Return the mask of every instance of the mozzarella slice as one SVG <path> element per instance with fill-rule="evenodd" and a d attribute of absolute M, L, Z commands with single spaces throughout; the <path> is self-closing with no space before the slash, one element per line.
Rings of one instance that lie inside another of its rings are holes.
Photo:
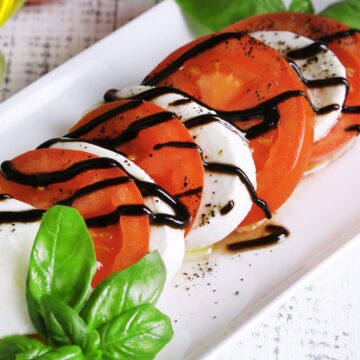
<path fill-rule="evenodd" d="M 184 256 L 185 249 L 184 236 L 184 231 L 167 226 L 150 226 L 150 251 L 158 250 L 165 264 L 167 271 L 167 282 L 171 281 L 174 276 L 181 266 Z M 155 182 L 145 172 L 132 162 L 123 156 L 117 153 L 89 143 L 80 141 L 65 140 L 61 140 L 52 144 L 50 148 L 77 150 L 88 152 L 97 156 L 110 158 L 120 163 L 129 174 L 140 180 L 150 182 Z M 168 213 L 173 214 L 173 210 L 161 200 L 155 197 L 150 196 L 144 198 L 145 205 L 149 207 L 154 213 Z"/>
<path fill-rule="evenodd" d="M 251 208 L 252 202 L 247 189 L 237 176 L 211 172 L 205 168 L 203 194 L 198 215 L 192 228 L 186 238 L 186 248 L 189 250 L 208 246 L 223 239 L 239 225 Z M 256 186 L 256 170 L 248 144 L 242 133 L 230 125 L 215 121 L 200 126 L 192 127 L 188 129 L 196 144 L 201 148 L 204 160 L 209 163 L 220 163 L 232 165 L 240 168 L 246 173 L 254 187 Z M 211 114 L 218 116 L 215 112 L 204 107 L 182 95 L 170 91 L 163 95 L 155 97 L 150 101 L 169 111 L 173 112 L 183 123 L 202 114 Z M 128 98 L 146 91 L 152 87 L 140 86 L 135 86 L 120 90 L 115 95 L 120 98 Z M 221 214 L 221 210 L 232 201 L 234 205 L 230 212 Z"/>
<path fill-rule="evenodd" d="M 339 104 L 339 109 L 323 115 L 316 114 L 315 120 L 314 137 L 314 143 L 327 135 L 330 130 L 336 123 L 341 112 L 341 108 L 344 103 L 346 95 L 346 86 L 342 84 L 340 85 L 335 85 L 318 88 L 308 88 L 307 92 L 312 103 L 319 108 L 332 104 Z M 299 68 L 304 78 L 310 80 L 326 79 L 336 77 L 346 78 L 346 70 L 334 53 L 329 48 L 314 56 L 304 59 L 292 59 Z M 285 56 L 291 51 L 300 49 L 314 43 L 314 41 L 305 37 L 286 31 L 261 31 L 257 32 L 252 32 L 251 36 L 261 41 L 275 49 Z"/>
<path fill-rule="evenodd" d="M 30 255 L 34 239 L 39 228 L 40 222 L 33 222 L 30 223 L 0 224 L 0 320 L 0 337 L 15 334 L 24 334 L 33 333 L 34 329 L 28 314 L 25 293 L 27 275 Z M 0 212 L 5 211 L 20 211 L 33 209 L 32 207 L 15 199 L 10 198 L 5 200 L 0 200 Z"/>

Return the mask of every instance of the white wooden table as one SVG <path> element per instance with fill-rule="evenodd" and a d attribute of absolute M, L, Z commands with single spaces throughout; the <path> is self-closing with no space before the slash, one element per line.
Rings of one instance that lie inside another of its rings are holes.
<path fill-rule="evenodd" d="M 348 254 L 343 260 L 324 273 L 305 288 L 297 292 L 281 307 L 266 317 L 250 332 L 238 338 L 235 344 L 224 351 L 220 359 L 263 360 L 286 360 L 290 359 L 331 360 L 360 359 L 360 281 L 358 280 L 360 272 L 359 254 Z M 4 100 L 114 30 L 155 4 L 157 0 L 54 0 L 45 5 L 26 7 L 0 31 L 0 49 L 6 58 L 7 70 L 5 81 L 0 87 L 0 101 Z"/>

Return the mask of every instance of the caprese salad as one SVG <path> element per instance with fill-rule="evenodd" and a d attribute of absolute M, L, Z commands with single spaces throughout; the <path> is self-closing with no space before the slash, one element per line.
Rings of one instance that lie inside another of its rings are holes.
<path fill-rule="evenodd" d="M 92 283 L 95 287 L 113 273 L 129 267 L 151 251 L 157 250 L 165 263 L 169 282 L 181 266 L 185 251 L 203 248 L 225 239 L 235 229 L 269 219 L 291 194 L 307 170 L 329 161 L 348 148 L 360 127 L 360 33 L 334 20 L 311 14 L 289 13 L 275 13 L 256 16 L 236 23 L 219 32 L 197 39 L 174 51 L 146 76 L 142 84 L 109 91 L 105 94 L 103 103 L 89 112 L 61 137 L 52 139 L 27 152 L 1 164 L 0 188 L 0 245 L 2 252 L 0 267 L 7 276 L 1 276 L 0 301 L 13 307 L 0 306 L 0 335 L 25 334 L 34 330 L 27 314 L 24 287 L 29 256 L 40 221 L 45 211 L 55 205 L 73 206 L 84 218 L 94 244 L 97 262 L 97 271 Z M 10 317 L 13 321 L 2 321 Z"/>

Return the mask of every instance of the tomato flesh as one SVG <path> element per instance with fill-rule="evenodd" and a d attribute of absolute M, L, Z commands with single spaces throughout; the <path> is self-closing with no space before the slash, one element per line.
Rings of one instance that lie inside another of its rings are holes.
<path fill-rule="evenodd" d="M 121 216 L 119 223 L 99 228 L 93 227 L 89 229 L 94 243 L 97 260 L 101 265 L 96 274 L 92 284 L 96 285 L 113 272 L 129 266 L 140 259 L 149 252 L 150 229 L 148 216 Z M 6 179 L 0 175 L 0 192 L 9 194 L 15 198 L 31 205 L 36 208 L 46 209 L 71 196 L 75 191 L 92 184 L 108 179 L 126 176 L 124 172 L 118 168 L 88 170 L 67 181 L 51 184 L 44 187 L 35 187 L 24 185 Z M 132 204 L 143 204 L 143 199 L 136 185 L 132 181 L 122 184 L 100 189 L 76 199 L 71 206 L 77 209 L 85 219 L 91 218 L 109 213 L 115 210 L 118 206 Z M 48 173 L 50 172 L 64 170 L 76 163 L 97 157 L 86 152 L 71 150 L 47 149 L 37 149 L 14 158 L 11 162 L 16 169 L 26 174 Z M 117 268 L 113 267 L 115 259 L 120 254 L 122 255 L 121 262 L 117 262 Z"/>
<path fill-rule="evenodd" d="M 172 142 L 193 142 L 191 135 L 182 123 L 175 117 L 164 122 L 144 128 L 137 135 L 134 139 L 115 146 L 115 149 L 123 153 L 146 172 L 159 185 L 165 189 L 172 195 L 177 195 L 196 188 L 202 189 L 204 174 L 202 160 L 197 148 L 164 147 L 158 150 L 153 149 L 157 145 Z M 80 137 L 84 139 L 89 140 L 98 139 L 113 139 L 122 134 L 132 124 L 146 117 L 164 112 L 162 108 L 149 102 L 144 102 L 139 106 L 114 116 Z M 103 105 L 89 113 L 78 122 L 69 132 L 74 131 L 98 117 L 130 101 L 120 100 Z M 201 192 L 192 195 L 182 196 L 180 200 L 188 209 L 191 217 L 190 222 L 186 229 L 186 234 L 194 222 L 200 206 Z"/>
<path fill-rule="evenodd" d="M 178 88 L 195 97 L 211 107 L 221 110 L 238 110 L 250 108 L 287 91 L 294 90 L 305 90 L 304 86 L 282 56 L 273 49 L 247 35 L 243 35 L 240 39 L 230 39 L 200 53 L 184 62 L 179 69 L 155 84 Z M 265 200 L 272 211 L 277 210 L 290 195 L 301 178 L 309 160 L 312 145 L 313 127 L 314 116 L 306 100 L 302 97 L 295 97 L 285 101 L 278 105 L 280 116 L 278 127 L 250 141 L 257 172 L 257 192 L 259 197 Z M 154 69 L 145 80 L 145 84 L 149 82 L 153 77 L 185 53 L 212 35 L 196 40 L 182 47 L 171 54 Z M 242 224 L 249 224 L 262 219 L 265 214 L 257 207 L 253 206 L 249 214 Z M 234 123 L 240 127 L 247 127 L 259 120 L 254 119 L 247 123 Z"/>
<path fill-rule="evenodd" d="M 327 18 L 312 14 L 296 13 L 276 13 L 272 14 L 264 14 L 249 18 L 236 23 L 226 28 L 227 31 L 260 31 L 267 30 L 272 31 L 277 30 L 290 31 L 315 40 L 332 34 L 341 31 L 347 30 L 350 28 L 334 19 Z M 358 54 L 360 53 L 360 34 L 355 34 L 328 43 L 330 49 L 334 52 L 346 69 L 347 77 L 350 86 L 349 93 L 346 100 L 346 105 L 351 106 L 360 105 L 360 62 Z M 356 135 L 356 131 L 344 131 L 348 126 L 360 123 L 360 114 L 353 114 L 343 113 L 328 135 L 314 144 L 313 150 L 310 162 L 317 163 L 332 157 L 335 153 L 339 152 L 346 143 Z"/>

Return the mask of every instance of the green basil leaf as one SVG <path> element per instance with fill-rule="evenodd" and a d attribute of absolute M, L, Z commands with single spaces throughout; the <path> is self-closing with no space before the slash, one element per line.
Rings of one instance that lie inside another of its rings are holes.
<path fill-rule="evenodd" d="M 103 325 L 99 330 L 101 341 L 100 348 L 103 353 L 103 359 L 113 360 L 122 359 L 151 359 L 173 338 L 173 332 L 170 319 L 150 304 L 145 304 L 132 309 Z"/>
<path fill-rule="evenodd" d="M 211 29 L 217 31 L 239 20 L 262 13 L 267 13 L 285 11 L 286 9 L 282 0 L 218 0 L 214 1 L 204 0 L 176 0 L 178 4 L 185 13 Z"/>
<path fill-rule="evenodd" d="M 31 360 L 36 359 L 41 355 L 45 354 L 50 351 L 53 350 L 49 347 L 42 347 L 44 348 L 29 350 L 16 355 L 16 360 Z"/>
<path fill-rule="evenodd" d="M 319 15 L 327 17 L 336 19 L 351 27 L 360 29 L 360 1 L 356 0 L 346 0 L 344 1 L 338 2 L 331 5 L 324 10 Z"/>
<path fill-rule="evenodd" d="M 36 340 L 22 335 L 15 335 L 9 336 L 4 338 L 0 340 L 0 360 L 11 360 L 15 359 L 17 354 L 20 354 L 24 352 L 31 351 L 39 351 L 45 348 L 43 344 Z"/>
<path fill-rule="evenodd" d="M 50 295 L 44 295 L 41 299 L 41 313 L 45 322 L 47 336 L 50 343 L 56 346 L 69 345 L 79 345 L 84 351 L 84 353 L 90 352 L 98 347 L 100 340 L 99 335 L 95 330 L 89 331 L 83 319 L 79 316 L 77 312 L 54 297 Z"/>
<path fill-rule="evenodd" d="M 311 0 L 292 0 L 291 5 L 290 3 L 289 11 L 294 12 L 310 13 L 314 13 L 314 8 Z"/>
<path fill-rule="evenodd" d="M 103 281 L 91 294 L 80 314 L 83 318 L 90 328 L 97 328 L 126 311 L 134 307 L 147 303 L 155 304 L 159 297 L 165 284 L 166 274 L 165 266 L 158 251 L 149 254 L 136 263 L 123 271 L 113 274 Z"/>
<path fill-rule="evenodd" d="M 85 359 L 80 347 L 76 346 L 63 346 L 52 350 L 36 358 L 36 360 L 72 360 L 72 359 L 76 360 L 80 360 Z"/>
<path fill-rule="evenodd" d="M 47 293 L 59 298 L 77 311 L 81 308 L 89 293 L 90 285 L 96 270 L 96 261 L 93 243 L 82 217 L 75 209 L 63 206 L 54 206 L 45 213 L 34 243 L 30 259 L 26 293 L 29 312 L 32 322 L 39 333 L 45 336 L 44 323 L 40 313 L 40 299 Z"/>

